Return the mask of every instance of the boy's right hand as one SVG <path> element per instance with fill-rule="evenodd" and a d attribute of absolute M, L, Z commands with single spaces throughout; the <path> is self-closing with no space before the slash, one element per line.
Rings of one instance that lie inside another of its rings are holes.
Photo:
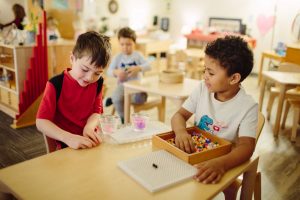
<path fill-rule="evenodd" d="M 80 149 L 91 148 L 97 146 L 97 144 L 90 139 L 79 135 L 71 134 L 70 134 L 66 140 L 67 141 L 63 141 L 71 148 L 76 149 Z"/>
<path fill-rule="evenodd" d="M 191 135 L 186 132 L 181 132 L 183 133 L 176 133 L 175 141 L 175 145 L 182 150 L 188 153 L 192 153 L 196 151 L 195 150 L 194 144 L 192 140 Z"/>

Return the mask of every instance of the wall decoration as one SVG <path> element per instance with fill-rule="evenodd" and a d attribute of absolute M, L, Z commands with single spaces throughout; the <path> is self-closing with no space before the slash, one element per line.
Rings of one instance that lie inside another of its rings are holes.
<path fill-rule="evenodd" d="M 116 0 L 110 0 L 108 6 L 109 12 L 113 14 L 115 14 L 118 10 L 118 6 L 119 8 L 118 3 Z"/>
<path fill-rule="evenodd" d="M 264 35 L 270 31 L 273 27 L 275 24 L 275 16 L 271 15 L 273 16 L 266 16 L 262 14 L 258 16 L 256 22 L 257 22 L 257 26 L 259 31 L 262 35 Z"/>

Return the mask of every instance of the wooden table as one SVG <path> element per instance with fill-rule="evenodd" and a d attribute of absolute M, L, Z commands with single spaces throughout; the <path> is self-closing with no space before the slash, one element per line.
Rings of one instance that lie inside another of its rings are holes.
<path fill-rule="evenodd" d="M 184 79 L 183 83 L 177 84 L 169 84 L 160 82 L 158 76 L 152 76 L 150 77 L 145 77 L 140 80 L 133 81 L 129 81 L 124 83 L 124 119 L 125 123 L 128 123 L 130 118 L 130 104 L 131 94 L 139 92 L 145 92 L 158 95 L 162 97 L 162 105 L 163 113 L 165 113 L 165 98 L 169 98 L 174 100 L 180 107 L 184 101 L 190 94 L 193 90 L 199 83 L 199 80 L 190 79 L 186 78 Z M 165 119 L 164 115 L 161 119 Z"/>
<path fill-rule="evenodd" d="M 266 51 L 262 52 L 260 64 L 258 74 L 258 85 L 260 85 L 262 77 L 262 73 L 263 69 L 264 59 L 267 58 L 279 61 L 279 62 L 283 62 L 285 58 L 285 56 L 282 56 L 278 54 L 273 50 L 268 50 L 270 51 Z"/>
<path fill-rule="evenodd" d="M 259 107 L 259 111 L 263 110 L 262 109 L 264 95 L 265 91 L 266 81 L 271 81 L 278 84 L 280 88 L 280 90 L 278 102 L 277 111 L 275 123 L 273 131 L 274 136 L 277 137 L 279 132 L 280 122 L 282 110 L 285 94 L 287 90 L 300 85 L 300 73 L 290 72 L 267 71 L 266 71 L 262 71 L 262 81 L 260 89 Z"/>
<path fill-rule="evenodd" d="M 199 183 L 192 179 L 186 181 L 169 188 L 167 188 L 156 193 L 151 193 L 144 188 L 132 179 L 117 167 L 118 161 L 124 160 L 147 153 L 151 152 L 151 142 L 144 142 L 138 143 L 132 143 L 124 145 L 116 145 L 104 143 L 95 148 L 83 150 L 73 150 L 69 148 L 46 155 L 11 166 L 0 170 L 0 199 L 6 197 L 5 193 L 9 193 L 13 194 L 19 199 L 87 199 L 141 199 L 145 200 L 150 199 L 162 200 L 171 199 L 210 199 L 223 190 L 240 175 L 244 173 L 241 199 L 251 199 L 254 184 L 258 161 L 258 157 L 254 158 L 235 168 L 227 172 L 218 184 L 206 184 Z"/>

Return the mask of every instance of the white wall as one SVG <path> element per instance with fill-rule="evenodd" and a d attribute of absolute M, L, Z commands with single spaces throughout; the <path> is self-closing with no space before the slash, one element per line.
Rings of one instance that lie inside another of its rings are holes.
<path fill-rule="evenodd" d="M 86 17 L 96 17 L 98 20 L 102 17 L 109 17 L 109 25 L 111 29 L 115 29 L 122 25 L 127 21 L 129 26 L 136 30 L 142 29 L 143 28 L 148 27 L 152 24 L 153 18 L 156 14 L 161 17 L 164 16 L 168 13 L 167 9 L 166 4 L 169 0 L 119 0 L 117 1 L 119 5 L 119 10 L 114 14 L 109 13 L 108 6 L 109 0 L 84 0 L 84 5 L 86 5 L 83 12 Z M 87 5 L 87 1 L 90 5 L 92 1 L 96 9 L 89 9 Z"/>
<path fill-rule="evenodd" d="M 257 71 L 257 67 L 262 51 L 273 48 L 276 46 L 279 41 L 286 43 L 291 43 L 293 40 L 290 34 L 291 30 L 292 20 L 300 10 L 300 0 L 263 0 L 265 1 L 257 0 L 173 0 L 171 4 L 171 35 L 178 41 L 182 40 L 181 27 L 186 25 L 195 27 L 197 23 L 202 27 L 207 27 L 209 17 L 240 18 L 245 22 L 250 30 L 251 36 L 257 40 L 257 45 L 254 51 L 256 65 L 253 71 Z M 268 17 L 276 15 L 276 19 L 274 29 L 272 29 L 264 35 L 261 34 L 257 25 L 257 19 L 260 15 Z"/>

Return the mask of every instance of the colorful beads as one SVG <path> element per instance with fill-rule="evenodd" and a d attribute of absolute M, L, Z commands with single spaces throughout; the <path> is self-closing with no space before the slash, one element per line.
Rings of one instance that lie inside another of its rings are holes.
<path fill-rule="evenodd" d="M 211 140 L 200 133 L 194 132 L 190 135 L 192 136 L 192 140 L 195 146 L 196 152 L 201 152 L 206 150 L 213 149 L 219 146 L 220 145 L 216 142 L 211 141 Z M 169 143 L 175 146 L 175 138 L 170 138 L 172 139 L 165 140 Z"/>

